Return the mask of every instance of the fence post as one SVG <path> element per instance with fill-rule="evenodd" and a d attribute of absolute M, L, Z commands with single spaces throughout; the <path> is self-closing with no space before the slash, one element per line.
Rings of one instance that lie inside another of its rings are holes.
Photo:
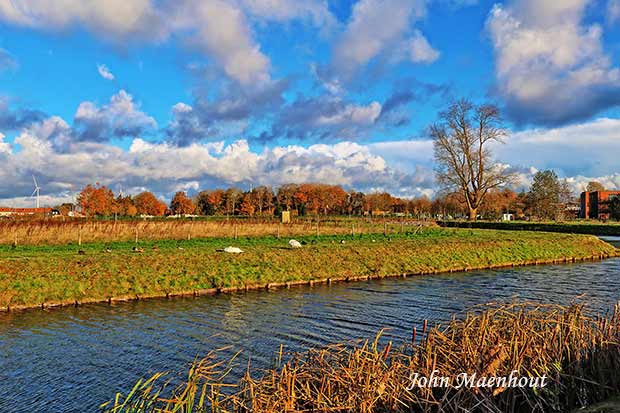
<path fill-rule="evenodd" d="M 138 226 L 136 223 L 135 230 L 135 244 L 139 243 L 138 242 Z"/>
<path fill-rule="evenodd" d="M 82 227 L 80 224 L 78 227 L 78 246 L 81 246 L 82 244 Z"/>
<path fill-rule="evenodd" d="M 280 239 L 280 231 L 281 223 L 278 223 L 277 230 L 277 238 Z"/>
<path fill-rule="evenodd" d="M 387 223 L 384 219 L 384 229 L 383 234 L 386 235 L 387 233 Z"/>

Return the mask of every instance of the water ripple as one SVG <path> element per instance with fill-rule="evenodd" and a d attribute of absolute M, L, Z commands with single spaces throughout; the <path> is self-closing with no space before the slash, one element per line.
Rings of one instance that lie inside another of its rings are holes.
<path fill-rule="evenodd" d="M 254 367 L 263 368 L 273 365 L 274 355 L 282 344 L 287 351 L 298 351 L 335 342 L 369 338 L 382 328 L 388 328 L 385 337 L 399 341 L 410 340 L 412 326 L 420 327 L 426 318 L 432 323 L 447 321 L 452 313 L 489 301 L 511 301 L 516 297 L 550 303 L 567 304 L 581 293 L 594 311 L 605 311 L 620 299 L 620 258 L 600 262 L 566 265 L 515 268 L 444 275 L 390 279 L 295 288 L 273 292 L 262 291 L 207 297 L 152 300 L 111 305 L 97 304 L 82 307 L 0 314 L 0 412 L 52 411 L 57 412 L 95 411 L 101 402 L 107 400 L 117 391 L 126 391 L 139 376 L 159 371 L 169 371 L 182 375 L 187 364 L 212 349 L 232 344 L 231 351 L 244 350 L 245 361 L 250 358 Z"/>

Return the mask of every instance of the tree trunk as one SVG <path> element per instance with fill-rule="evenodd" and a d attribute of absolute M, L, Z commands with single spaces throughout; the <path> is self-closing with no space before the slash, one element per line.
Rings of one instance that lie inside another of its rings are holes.
<path fill-rule="evenodd" d="M 475 221 L 477 218 L 477 209 L 473 208 L 469 208 L 469 220 L 471 221 Z"/>

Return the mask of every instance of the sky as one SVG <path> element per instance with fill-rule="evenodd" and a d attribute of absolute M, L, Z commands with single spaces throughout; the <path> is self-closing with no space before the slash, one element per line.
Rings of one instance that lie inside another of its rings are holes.
<path fill-rule="evenodd" d="M 198 190 L 235 186 L 243 190 L 259 185 L 279 185 L 292 182 L 324 182 L 366 192 L 385 191 L 404 197 L 436 195 L 432 145 L 426 130 L 451 100 L 463 98 L 499 106 L 508 133 L 504 143 L 494 148 L 497 161 L 520 173 L 517 187 L 526 188 L 536 170 L 553 169 L 579 192 L 589 180 L 598 180 L 610 189 L 620 189 L 620 0 L 510 0 L 503 2 L 480 0 L 53 0 L 0 0 L 0 206 L 33 206 L 34 175 L 39 182 L 42 204 L 52 205 L 71 200 L 84 185 L 97 182 L 132 195 L 147 189 L 167 200 L 179 189 L 194 195 Z"/>

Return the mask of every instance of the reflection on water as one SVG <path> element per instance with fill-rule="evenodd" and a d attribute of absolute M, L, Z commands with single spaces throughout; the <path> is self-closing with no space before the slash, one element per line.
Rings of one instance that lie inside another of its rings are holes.
<path fill-rule="evenodd" d="M 205 355 L 210 349 L 229 344 L 243 351 L 256 367 L 270 366 L 274 352 L 283 344 L 291 351 L 342 341 L 373 336 L 380 328 L 388 327 L 390 336 L 400 341 L 409 339 L 412 327 L 427 319 L 434 321 L 447 320 L 453 312 L 489 301 L 511 301 L 513 297 L 565 304 L 581 293 L 596 311 L 605 311 L 620 299 L 620 258 L 592 263 L 533 267 L 443 275 L 294 288 L 275 292 L 255 292 L 208 297 L 142 301 L 115 305 L 106 304 L 0 315 L 0 411 L 68 411 L 91 411 L 118 391 L 127 390 L 139 376 L 158 371 L 180 372 L 197 356 Z"/>

